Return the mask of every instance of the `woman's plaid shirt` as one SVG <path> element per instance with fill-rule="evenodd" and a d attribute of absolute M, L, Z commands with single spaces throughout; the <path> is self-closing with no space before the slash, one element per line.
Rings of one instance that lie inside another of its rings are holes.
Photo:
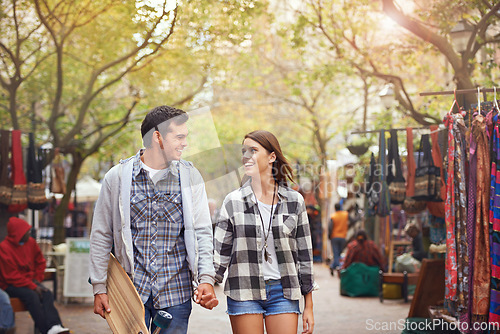
<path fill-rule="evenodd" d="M 250 182 L 227 195 L 220 211 L 215 231 L 214 241 L 215 245 L 214 262 L 216 273 L 216 279 L 220 284 L 227 268 L 228 274 L 224 290 L 225 294 L 231 298 L 238 301 L 266 299 L 265 283 L 262 270 L 263 232 Z M 301 295 L 307 294 L 313 290 L 313 275 L 312 244 L 308 219 L 303 197 L 297 192 L 285 186 L 279 186 L 278 191 L 279 202 L 276 208 L 272 223 L 272 230 L 283 290 L 284 297 L 291 300 L 299 300 Z"/>

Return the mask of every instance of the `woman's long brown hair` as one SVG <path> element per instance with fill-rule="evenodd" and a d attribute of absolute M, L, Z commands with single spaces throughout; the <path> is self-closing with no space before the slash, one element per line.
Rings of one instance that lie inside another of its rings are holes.
<path fill-rule="evenodd" d="M 279 143 L 276 137 L 271 133 L 267 131 L 263 130 L 257 130 L 249 133 L 245 135 L 244 139 L 248 138 L 253 140 L 260 144 L 264 148 L 270 153 L 274 152 L 276 156 L 276 160 L 273 162 L 273 166 L 272 171 L 273 177 L 278 184 L 286 185 L 287 181 L 287 177 L 291 182 L 294 182 L 293 177 L 293 171 L 287 160 L 283 154 Z"/>

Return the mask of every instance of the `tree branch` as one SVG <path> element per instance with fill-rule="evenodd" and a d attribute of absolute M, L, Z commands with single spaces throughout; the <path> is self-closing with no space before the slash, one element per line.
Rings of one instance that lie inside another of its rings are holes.
<path fill-rule="evenodd" d="M 175 106 L 180 106 L 187 102 L 192 100 L 195 96 L 203 90 L 204 86 L 208 79 L 208 76 L 204 75 L 202 79 L 200 84 L 197 89 L 183 98 L 173 103 L 172 106 L 177 107 Z"/>
<path fill-rule="evenodd" d="M 462 67 L 462 61 L 446 38 L 435 33 L 425 27 L 414 19 L 409 17 L 395 7 L 393 0 L 382 0 L 383 7 L 383 11 L 401 26 L 408 30 L 423 40 L 432 44 L 445 56 L 456 71 Z"/>

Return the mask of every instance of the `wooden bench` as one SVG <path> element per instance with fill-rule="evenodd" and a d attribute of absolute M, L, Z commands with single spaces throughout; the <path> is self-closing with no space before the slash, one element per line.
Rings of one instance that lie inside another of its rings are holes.
<path fill-rule="evenodd" d="M 402 291 L 402 295 L 404 299 L 405 303 L 408 302 L 408 285 L 414 285 L 418 283 L 419 273 L 407 273 L 406 271 L 402 273 L 385 273 L 381 270 L 379 271 L 380 277 L 380 281 L 379 294 L 380 302 L 383 302 L 383 284 L 397 284 L 401 286 Z"/>
<path fill-rule="evenodd" d="M 43 281 L 53 281 L 53 290 L 54 300 L 56 300 L 57 292 L 57 273 L 55 268 L 47 268 L 45 271 L 44 277 Z M 11 306 L 14 312 L 20 312 L 27 311 L 24 304 L 23 304 L 19 298 L 10 298 L 10 300 Z"/>

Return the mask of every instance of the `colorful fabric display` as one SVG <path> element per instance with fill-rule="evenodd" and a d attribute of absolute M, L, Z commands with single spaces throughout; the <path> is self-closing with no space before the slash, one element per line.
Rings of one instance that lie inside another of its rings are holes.
<path fill-rule="evenodd" d="M 388 141 L 388 162 L 389 166 L 387 176 L 387 182 L 390 195 L 390 202 L 393 204 L 403 204 L 406 194 L 406 184 L 405 180 L 403 176 L 401 163 L 398 146 L 397 130 L 390 130 L 391 137 Z M 396 171 L 393 175 L 393 168 Z"/>
<path fill-rule="evenodd" d="M 11 203 L 8 208 L 8 211 L 15 213 L 25 210 L 27 207 L 27 186 L 26 179 L 23 168 L 23 155 L 21 143 L 21 130 L 13 130 L 11 134 L 12 139 L 11 154 L 11 168 L 12 170 L 11 177 L 13 184 L 12 196 Z"/>
<path fill-rule="evenodd" d="M 27 166 L 28 182 L 28 208 L 35 210 L 41 210 L 47 206 L 48 202 L 45 191 L 45 184 L 43 183 L 42 168 L 43 168 L 41 158 L 36 156 L 36 151 L 34 138 L 34 134 L 30 132 L 29 137 L 28 160 Z"/>
<path fill-rule="evenodd" d="M 0 178 L 0 208 L 6 209 L 11 203 L 12 193 L 12 181 L 9 176 L 9 171 L 10 161 L 9 157 L 10 141 L 10 131 L 4 130 L 0 130 L 0 161 L 1 165 Z"/>
<path fill-rule="evenodd" d="M 410 213 L 418 213 L 422 211 L 426 208 L 426 202 L 413 199 L 415 188 L 415 177 L 416 165 L 414 157 L 413 142 L 413 129 L 409 127 L 406 129 L 407 135 L 407 166 L 408 174 L 407 172 L 406 192 L 406 196 L 402 207 L 405 212 Z"/>
<path fill-rule="evenodd" d="M 376 214 L 381 217 L 385 217 L 390 215 L 390 199 L 388 187 L 386 181 L 386 170 L 387 166 L 386 159 L 385 136 L 385 131 L 381 129 L 380 134 L 380 147 L 379 160 L 381 168 L 380 189 L 379 203 L 377 207 Z"/>

